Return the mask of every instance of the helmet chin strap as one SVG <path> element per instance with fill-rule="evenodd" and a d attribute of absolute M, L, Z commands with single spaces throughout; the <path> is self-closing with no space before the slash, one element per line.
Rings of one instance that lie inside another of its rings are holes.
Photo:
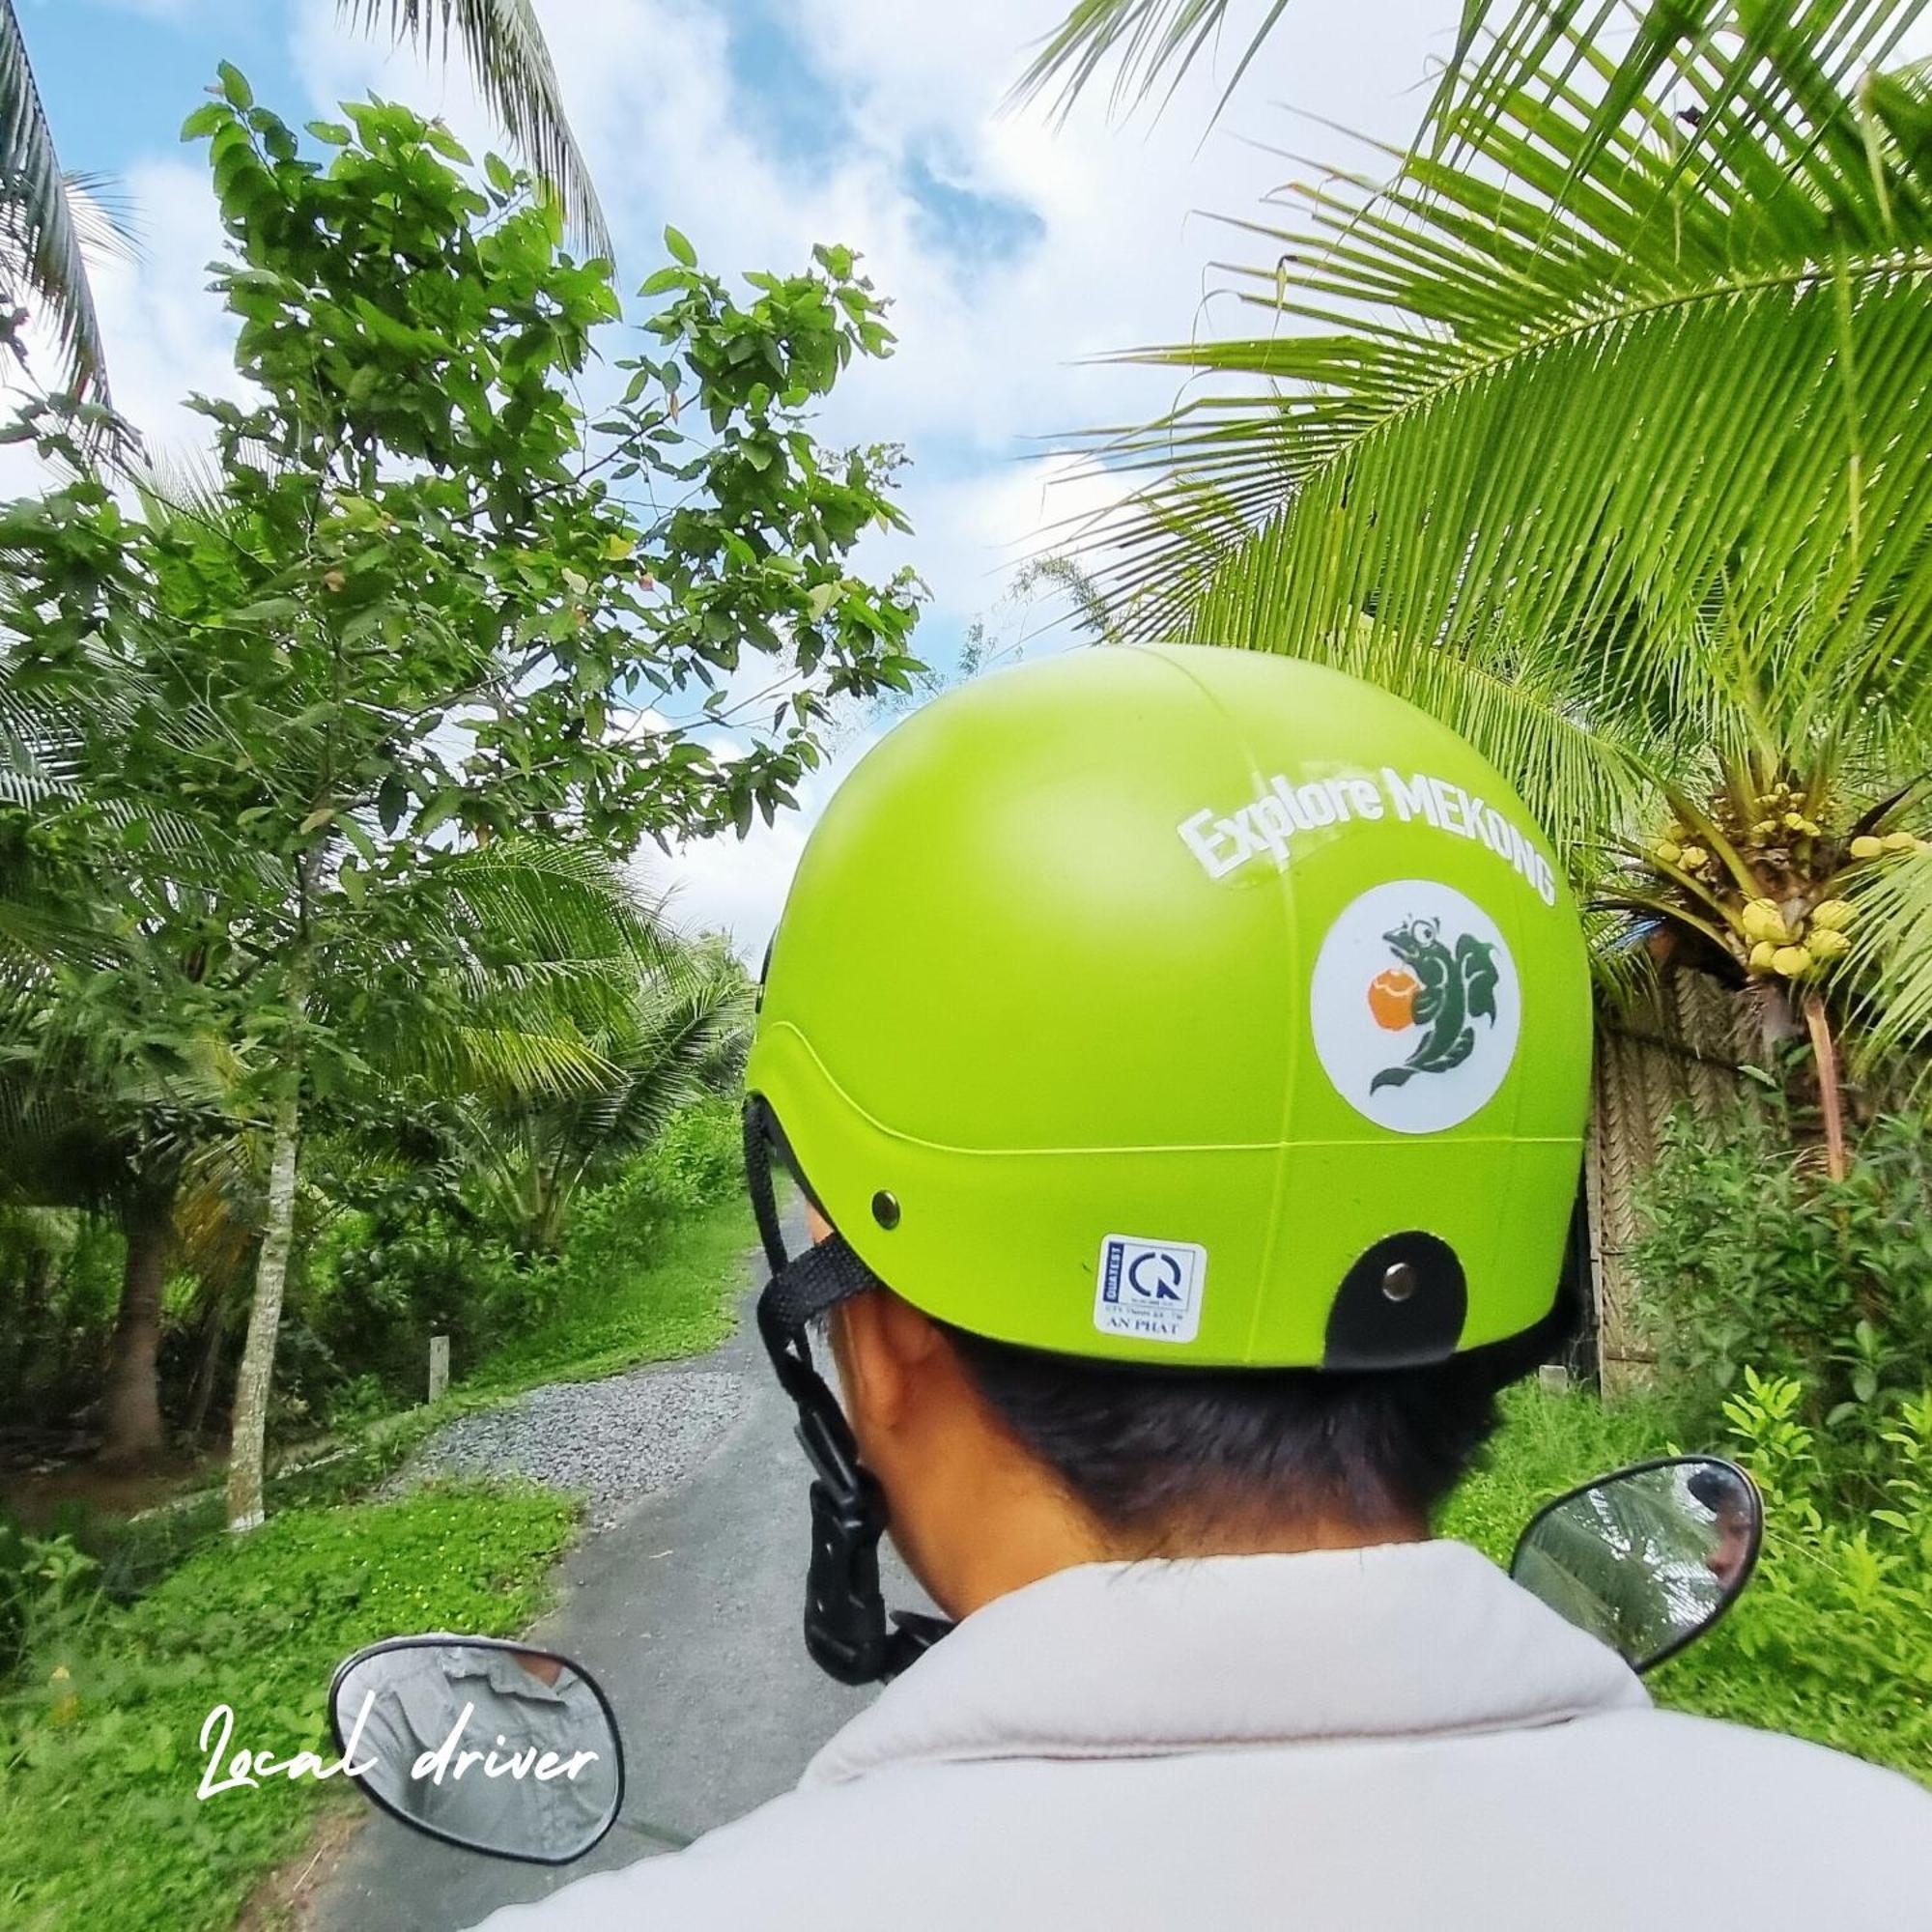
<path fill-rule="evenodd" d="M 810 1322 L 846 1297 L 880 1284 L 838 1234 L 792 1258 L 787 1258 L 773 1191 L 772 1154 L 784 1144 L 777 1123 L 762 1098 L 753 1094 L 745 1107 L 745 1145 L 748 1184 L 771 1276 L 757 1302 L 757 1323 L 776 1374 L 798 1410 L 797 1435 L 815 1475 L 809 1492 L 812 1532 L 804 1622 L 808 1653 L 834 1680 L 850 1685 L 889 1681 L 908 1667 L 952 1627 L 947 1620 L 913 1612 L 887 1613 L 879 1582 L 878 1544 L 888 1522 L 885 1495 L 875 1476 L 862 1464 L 850 1426 L 813 1360 L 808 1334 Z"/>

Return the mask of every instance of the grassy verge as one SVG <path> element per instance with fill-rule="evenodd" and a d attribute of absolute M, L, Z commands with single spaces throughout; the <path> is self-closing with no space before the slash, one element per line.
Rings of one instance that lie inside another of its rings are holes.
<path fill-rule="evenodd" d="M 37 1932 L 85 1925 L 173 1932 L 229 1925 L 253 1881 L 298 1844 L 320 1802 L 354 1802 L 335 1786 L 272 1777 L 261 1785 L 196 1797 L 206 1760 L 196 1744 L 211 1709 L 225 1702 L 236 1714 L 229 1750 L 266 1748 L 282 1760 L 327 1736 L 324 1702 L 333 1664 L 356 1646 L 399 1632 L 440 1628 L 502 1635 L 524 1627 L 545 1606 L 545 1574 L 571 1535 L 577 1512 L 569 1501 L 539 1491 L 438 1489 L 395 1502 L 289 1511 L 243 1542 L 201 1551 L 133 1605 L 110 1609 L 40 1652 L 29 1681 L 3 1707 L 6 1800 L 0 1813 L 0 1922 Z"/>
<path fill-rule="evenodd" d="M 1932 1586 L 1923 1570 L 1906 1575 L 1896 1560 L 1876 1562 L 1849 1525 L 1828 1525 L 1823 1535 L 1811 1534 L 1774 1502 L 1774 1535 L 1752 1582 L 1731 1614 L 1707 1636 L 1646 1679 L 1654 1696 L 1664 1705 L 1795 1735 L 1883 1763 L 1932 1783 L 1932 1625 L 1928 1625 L 1916 1667 L 1906 1647 L 1885 1638 Z M 1586 1394 L 1552 1395 L 1529 1385 L 1510 1392 L 1506 1422 L 1487 1464 L 1453 1496 L 1438 1526 L 1506 1563 L 1518 1535 L 1542 1501 L 1622 1463 L 1678 1450 L 1722 1449 L 1724 1445 L 1672 1442 L 1661 1409 L 1639 1402 L 1608 1407 Z"/>
<path fill-rule="evenodd" d="M 674 1226 L 652 1266 L 615 1280 L 572 1281 L 537 1328 L 498 1350 L 465 1385 L 466 1393 L 496 1398 L 549 1381 L 595 1379 L 642 1363 L 696 1354 L 716 1347 L 733 1331 L 740 1259 L 757 1239 L 748 1202 L 736 1192 Z"/>
<path fill-rule="evenodd" d="M 269 1748 L 278 1760 L 324 1745 L 326 1686 L 340 1657 L 380 1636 L 437 1628 L 497 1635 L 523 1629 L 546 1606 L 545 1576 L 574 1531 L 576 1505 L 545 1490 L 444 1486 L 384 1504 L 355 1499 L 443 1422 L 547 1381 L 590 1378 L 711 1348 L 731 1332 L 743 1254 L 754 1236 L 746 1204 L 736 1197 L 673 1225 L 650 1264 L 571 1289 L 534 1330 L 440 1402 L 384 1420 L 270 1486 L 274 1514 L 265 1529 L 238 1543 L 221 1533 L 218 1493 L 129 1527 L 113 1560 L 146 1591 L 128 1604 L 100 1599 L 84 1621 L 68 1620 L 35 1646 L 31 1664 L 0 1698 L 0 1925 L 45 1932 L 77 1924 L 175 1932 L 229 1926 L 254 1882 L 297 1852 L 323 1805 L 356 1803 L 337 1784 L 271 1777 L 260 1787 L 195 1796 L 207 1758 L 196 1744 L 211 1708 L 226 1702 L 236 1713 L 228 1750 Z"/>
<path fill-rule="evenodd" d="M 755 1229 L 745 1198 L 735 1193 L 669 1225 L 649 1264 L 615 1270 L 607 1281 L 571 1283 L 538 1326 L 505 1346 L 440 1401 L 382 1417 L 339 1438 L 308 1443 L 270 1477 L 270 1511 L 320 1506 L 360 1496 L 402 1464 L 427 1435 L 460 1415 L 496 1406 L 546 1381 L 596 1379 L 645 1363 L 704 1352 L 732 1333 L 743 1254 L 756 1242 Z M 221 1538 L 226 1514 L 219 1479 L 198 1493 L 110 1528 L 93 1524 L 82 1539 L 100 1560 L 109 1593 L 124 1601 L 148 1589 L 194 1551 Z"/>

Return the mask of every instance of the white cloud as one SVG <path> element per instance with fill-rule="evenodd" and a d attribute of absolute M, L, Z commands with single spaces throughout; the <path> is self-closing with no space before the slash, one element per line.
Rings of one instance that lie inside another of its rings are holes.
<path fill-rule="evenodd" d="M 1221 126 L 1204 136 L 1220 82 L 1204 69 L 1157 119 L 1112 127 L 1095 99 L 1056 129 L 1042 111 L 998 111 L 1030 43 L 1059 16 L 1058 0 L 990 0 L 908 13 L 900 0 L 781 0 L 812 69 L 798 75 L 793 101 L 825 106 L 824 152 L 800 161 L 799 121 L 734 72 L 729 7 L 710 0 L 537 0 L 569 106 L 633 285 L 658 261 L 662 224 L 675 220 L 718 270 L 802 266 L 814 242 L 848 242 L 895 303 L 896 355 L 852 371 L 828 412 L 829 436 L 906 442 L 916 462 L 905 492 L 919 536 L 911 546 L 867 541 L 866 568 L 914 562 L 936 593 L 921 648 L 944 661 L 969 617 L 997 606 L 1004 582 L 1055 520 L 1097 499 L 1093 481 L 1047 494 L 1048 469 L 1022 460 L 1035 440 L 1097 422 L 1135 420 L 1172 400 L 1172 378 L 1082 359 L 1190 332 L 1213 279 L 1202 268 L 1217 246 L 1253 254 L 1264 244 L 1227 242 L 1202 211 L 1245 213 L 1293 168 L 1241 137 L 1254 134 L 1335 150 L 1268 105 L 1273 88 L 1344 123 L 1400 140 L 1420 111 L 1423 62 L 1453 27 L 1457 0 L 1360 0 L 1344 20 L 1308 3 L 1297 7 Z M 172 156 L 133 171 L 150 247 L 141 269 L 98 277 L 120 402 L 163 440 L 194 430 L 176 406 L 186 387 L 233 392 L 226 320 L 200 288 L 219 233 L 199 167 Z M 460 62 L 435 62 L 342 31 L 333 0 L 299 0 L 293 13 L 294 54 L 311 99 L 274 103 L 295 119 L 373 88 L 440 113 L 479 151 L 494 135 Z M 687 922 L 729 925 L 748 949 L 761 948 L 809 824 L 831 788 L 822 773 L 801 791 L 802 813 L 769 832 L 685 848 L 672 865 Z M 917 191 L 916 167 L 957 188 L 1029 212 L 1037 235 L 1014 253 L 968 256 L 948 245 Z"/>
<path fill-rule="evenodd" d="M 1058 519 L 1094 507 L 1113 487 L 1089 480 L 1050 493 L 1048 469 L 1022 460 L 1035 440 L 1098 422 L 1134 420 L 1173 400 L 1171 377 L 1083 362 L 1125 346 L 1172 339 L 1199 327 L 1208 255 L 1226 240 L 1201 211 L 1245 213 L 1293 169 L 1241 136 L 1288 137 L 1292 123 L 1266 103 L 1269 75 L 1290 77 L 1293 98 L 1379 136 L 1401 140 L 1421 109 L 1418 83 L 1429 47 L 1454 27 L 1453 0 L 1368 0 L 1342 24 L 1305 9 L 1220 127 L 1204 138 L 1220 82 L 1204 69 L 1157 120 L 1118 127 L 1088 105 L 1058 129 L 1042 111 L 1003 115 L 1001 100 L 1056 9 L 1037 0 L 978 0 L 973 7 L 921 8 L 915 28 L 899 0 L 798 0 L 790 17 L 815 67 L 796 82 L 808 101 L 828 92 L 825 151 L 802 167 L 768 106 L 735 78 L 726 8 L 685 0 L 538 0 L 569 108 L 633 283 L 657 262 L 663 223 L 674 220 L 718 270 L 802 265 L 814 242 L 843 241 L 862 250 L 877 285 L 894 298 L 898 350 L 889 364 L 855 368 L 830 409 L 828 434 L 907 443 L 916 462 L 905 490 L 919 538 L 910 548 L 869 543 L 867 568 L 913 560 L 936 596 L 921 648 L 945 660 L 969 617 L 995 607 L 1010 572 Z M 831 789 L 822 774 L 801 791 L 801 811 L 771 830 L 682 847 L 669 866 L 687 923 L 729 926 L 747 952 L 761 951 L 810 823 Z M 458 65 L 424 76 L 412 58 L 344 38 L 327 0 L 304 0 L 298 53 L 318 106 L 371 85 L 442 111 L 468 141 L 488 143 L 488 123 Z M 964 265 L 924 216 L 909 172 L 919 161 L 954 185 L 1030 211 L 1038 238 L 1010 255 Z M 1059 607 L 1004 615 L 1012 634 Z"/>
<path fill-rule="evenodd" d="M 245 389 L 232 363 L 232 329 L 217 300 L 209 293 L 207 264 L 218 254 L 223 238 L 217 210 L 204 170 L 192 161 L 172 156 L 147 158 L 128 173 L 126 198 L 138 213 L 139 259 L 101 259 L 91 264 L 90 279 L 108 358 L 115 405 L 143 431 L 155 454 L 178 444 L 206 442 L 206 423 L 183 406 L 190 392 L 236 397 Z M 0 465 L 0 492 L 29 491 L 43 483 L 31 455 L 22 446 L 9 446 Z M 29 335 L 31 366 L 43 382 L 53 382 L 58 368 L 44 334 Z"/>

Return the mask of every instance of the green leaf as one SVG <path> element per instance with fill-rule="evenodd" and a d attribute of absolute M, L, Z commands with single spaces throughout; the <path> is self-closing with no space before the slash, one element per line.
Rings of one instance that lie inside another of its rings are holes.
<path fill-rule="evenodd" d="M 217 72 L 223 96 L 232 106 L 244 112 L 254 106 L 254 95 L 248 81 L 238 67 L 225 60 L 217 64 Z"/>
<path fill-rule="evenodd" d="M 382 781 L 377 799 L 377 809 L 379 820 L 385 835 L 394 834 L 408 806 L 410 794 L 406 783 L 400 776 L 392 772 Z"/>
<path fill-rule="evenodd" d="M 678 263 L 689 269 L 696 267 L 697 257 L 695 248 L 685 235 L 673 226 L 667 225 L 664 231 L 664 241 L 666 248 Z"/>
<path fill-rule="evenodd" d="M 227 108 L 219 102 L 211 101 L 198 106 L 185 119 L 180 131 L 180 138 L 185 142 L 206 137 L 227 124 L 230 118 Z"/>

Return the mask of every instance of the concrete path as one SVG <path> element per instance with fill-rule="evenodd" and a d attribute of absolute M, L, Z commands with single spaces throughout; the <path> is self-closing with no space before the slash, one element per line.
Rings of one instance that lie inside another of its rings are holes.
<path fill-rule="evenodd" d="M 620 1866 L 667 1848 L 647 1833 L 654 1825 L 690 1836 L 733 1819 L 791 1786 L 819 1746 L 876 1693 L 837 1687 L 806 1658 L 800 1633 L 808 1543 L 807 1466 L 792 1435 L 792 1412 L 763 1358 L 748 1293 L 734 1339 L 695 1365 L 743 1375 L 748 1398 L 738 1420 L 687 1480 L 577 1548 L 563 1562 L 561 1605 L 531 1632 L 535 1641 L 580 1660 L 610 1695 L 624 1732 L 628 1787 L 620 1822 L 586 1860 L 559 1869 L 491 1860 L 436 1843 L 373 1811 L 300 1915 L 314 1932 L 462 1932 L 500 1905 L 537 1898 L 589 1871 Z M 887 1551 L 887 1601 L 892 1607 L 927 1608 L 922 1594 Z"/>

